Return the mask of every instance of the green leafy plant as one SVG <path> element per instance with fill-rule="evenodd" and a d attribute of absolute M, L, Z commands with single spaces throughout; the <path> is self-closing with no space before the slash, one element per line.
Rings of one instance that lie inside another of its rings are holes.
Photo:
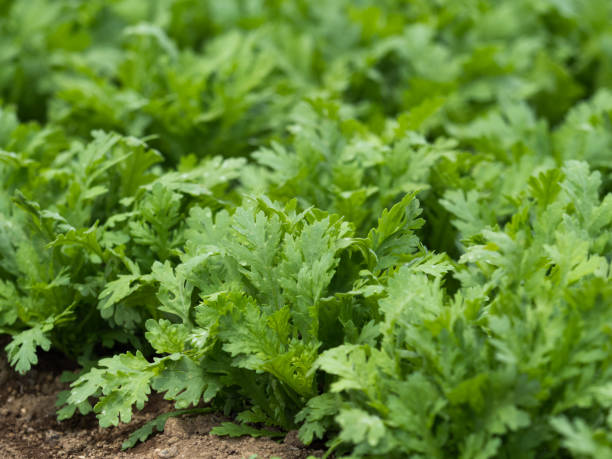
<path fill-rule="evenodd" d="M 234 419 L 213 429 L 213 435 L 278 437 L 296 428 L 303 443 L 323 442 L 336 457 L 607 457 L 612 455 L 610 317 L 612 243 L 611 4 L 608 0 L 526 1 L 308 1 L 112 0 L 0 1 L 0 332 L 12 338 L 5 349 L 14 370 L 25 374 L 53 349 L 77 360 L 81 370 L 65 377 L 71 388 L 58 395 L 59 419 L 94 412 L 103 427 L 129 421 L 156 391 L 177 408 L 138 428 L 123 444 L 127 449 L 163 428 L 168 417 L 220 410 Z"/>

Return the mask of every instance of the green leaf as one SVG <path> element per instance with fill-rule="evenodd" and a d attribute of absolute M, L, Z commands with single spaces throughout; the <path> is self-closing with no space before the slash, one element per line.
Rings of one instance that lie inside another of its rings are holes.
<path fill-rule="evenodd" d="M 9 281 L 4 281 L 0 280 L 0 326 L 10 326 L 14 324 L 18 318 L 18 309 L 17 304 L 19 301 L 19 295 L 13 283 Z"/>
<path fill-rule="evenodd" d="M 612 448 L 609 437 L 606 437 L 603 429 L 594 429 L 589 426 L 581 419 L 577 419 L 573 422 L 562 416 L 551 419 L 551 426 L 563 436 L 563 444 L 572 454 L 582 455 L 593 458 L 610 456 L 612 453 Z"/>
<path fill-rule="evenodd" d="M 162 354 L 165 353 L 171 354 L 181 352 L 185 349 L 189 335 L 189 330 L 182 324 L 173 324 L 167 320 L 163 319 L 157 321 L 150 319 L 145 324 L 146 330 L 145 337 L 158 353 Z"/>
<path fill-rule="evenodd" d="M 230 422 L 224 422 L 219 426 L 213 427 L 210 433 L 217 436 L 227 436 L 234 438 L 244 436 L 248 436 L 256 438 L 263 437 L 268 437 L 272 438 L 279 437 L 283 437 L 285 433 L 263 429 L 259 429 L 243 424 L 237 424 Z"/>
<path fill-rule="evenodd" d="M 177 360 L 172 360 L 166 363 L 163 371 L 152 380 L 152 387 L 159 392 L 165 392 L 164 397 L 168 400 L 174 400 L 176 408 L 185 408 L 191 405 L 197 406 L 202 398 L 207 402 L 211 400 L 220 390 L 222 386 L 218 377 L 207 373 L 204 367 L 188 358 L 189 357 L 182 357 Z"/>
<path fill-rule="evenodd" d="M 158 308 L 162 311 L 178 316 L 185 325 L 190 325 L 191 298 L 193 287 L 185 278 L 180 270 L 174 270 L 169 262 L 161 263 L 156 261 L 151 268 L 152 272 L 151 275 L 159 284 L 157 296 L 161 304 Z"/>
<path fill-rule="evenodd" d="M 45 351 L 50 350 L 52 342 L 45 334 L 52 330 L 52 325 L 47 322 L 45 324 L 35 326 L 27 330 L 21 332 L 15 335 L 12 340 L 5 348 L 7 352 L 9 363 L 15 367 L 16 371 L 23 374 L 30 370 L 32 366 L 38 363 L 36 348 L 39 347 Z"/>
<path fill-rule="evenodd" d="M 333 393 L 328 392 L 310 399 L 305 406 L 296 416 L 296 422 L 303 422 L 299 430 L 299 438 L 304 444 L 309 445 L 316 438 L 322 439 L 325 433 L 331 427 L 333 417 L 338 413 L 342 405 L 342 403 L 339 396 Z"/>
<path fill-rule="evenodd" d="M 72 390 L 68 400 L 68 404 L 77 405 L 82 403 L 92 396 L 98 396 L 100 400 L 94 405 L 94 410 L 102 427 L 117 426 L 119 421 L 127 423 L 131 421 L 133 405 L 142 410 L 150 392 L 151 381 L 157 374 L 156 365 L 148 362 L 139 351 L 135 354 L 129 353 L 117 355 L 111 358 L 101 359 L 98 363 L 101 368 L 95 368 L 84 374 L 71 384 Z"/>
<path fill-rule="evenodd" d="M 376 263 L 371 269 L 380 270 L 386 269 L 396 264 L 412 253 L 417 246 L 419 241 L 414 231 L 423 226 L 425 220 L 418 218 L 421 213 L 419 203 L 414 194 L 408 194 L 389 210 L 384 209 L 378 221 L 378 226 L 370 231 L 367 238 L 369 246 L 376 256 Z"/>
<path fill-rule="evenodd" d="M 110 308 L 133 293 L 138 289 L 139 285 L 132 285 L 132 283 L 140 279 L 140 275 L 119 275 L 116 280 L 108 282 L 98 296 L 99 300 L 98 307 L 102 313 L 103 317 L 105 316 L 105 310 Z"/>
<path fill-rule="evenodd" d="M 366 412 L 358 409 L 343 409 L 336 417 L 337 422 L 343 428 L 339 438 L 344 441 L 358 444 L 365 441 L 371 446 L 375 448 L 385 435 L 385 426 L 381 419 Z"/>

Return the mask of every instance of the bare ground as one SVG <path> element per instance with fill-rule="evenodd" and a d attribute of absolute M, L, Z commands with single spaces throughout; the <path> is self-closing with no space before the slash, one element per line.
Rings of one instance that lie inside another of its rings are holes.
<path fill-rule="evenodd" d="M 208 434 L 211 428 L 229 419 L 219 415 L 211 414 L 168 419 L 163 432 L 130 450 L 123 452 L 120 446 L 130 433 L 158 415 L 172 410 L 171 404 L 158 396 L 153 396 L 143 411 L 136 413 L 131 424 L 101 429 L 93 415 L 82 416 L 78 415 L 67 421 L 57 422 L 55 412 L 56 394 L 68 386 L 60 381 L 60 374 L 67 364 L 62 358 L 50 354 L 34 369 L 24 376 L 17 375 L 8 366 L 3 352 L 0 361 L 0 459 L 77 458 L 81 459 L 124 458 L 139 459 L 176 458 L 195 459 L 248 458 L 256 455 L 260 458 L 278 457 L 286 459 L 302 459 L 311 455 L 320 457 L 322 451 L 303 447 L 294 433 L 290 433 L 284 441 L 279 443 L 270 439 L 243 437 L 234 439 L 218 437 Z"/>

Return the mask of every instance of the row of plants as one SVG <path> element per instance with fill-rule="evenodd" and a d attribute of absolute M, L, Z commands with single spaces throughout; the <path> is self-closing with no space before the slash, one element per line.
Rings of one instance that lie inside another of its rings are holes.
<path fill-rule="evenodd" d="M 612 5 L 607 1 L 367 1 L 43 0 L 0 0 L 0 333 L 12 336 L 6 354 L 17 372 L 26 373 L 52 348 L 77 361 L 80 368 L 58 400 L 58 419 L 94 412 L 103 428 L 131 420 L 134 409 L 142 409 L 154 390 L 175 403 L 177 410 L 137 430 L 124 444 L 128 448 L 162 427 L 166 417 L 211 408 L 235 418 L 213 430 L 218 435 L 276 436 L 297 428 L 302 442 L 325 441 L 330 454 L 347 457 L 612 457 L 612 284 L 609 279 L 612 256 L 612 45 Z"/>

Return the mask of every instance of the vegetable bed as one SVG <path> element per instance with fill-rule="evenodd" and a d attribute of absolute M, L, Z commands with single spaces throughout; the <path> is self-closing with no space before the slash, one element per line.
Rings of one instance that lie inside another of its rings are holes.
<path fill-rule="evenodd" d="M 213 416 L 212 436 L 264 438 L 271 449 L 254 450 L 270 456 L 288 431 L 294 443 L 313 448 L 295 453 L 343 457 L 505 458 L 612 457 L 612 119 L 612 3 L 608 0 L 327 1 L 283 0 L 0 0 L 0 335 L 5 335 L 10 388 L 34 372 L 48 371 L 57 396 L 57 425 L 76 426 L 83 415 L 121 435 L 126 450 L 171 424 Z M 204 458 L 216 444 L 208 436 L 198 445 Z M 118 436 L 109 450 L 118 455 Z"/>

